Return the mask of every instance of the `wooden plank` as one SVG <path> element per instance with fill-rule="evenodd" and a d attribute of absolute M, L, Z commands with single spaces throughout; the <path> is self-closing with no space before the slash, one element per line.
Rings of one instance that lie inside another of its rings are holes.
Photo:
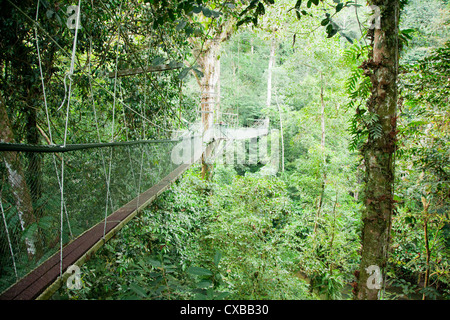
<path fill-rule="evenodd" d="M 97 250 L 139 212 L 155 199 L 164 191 L 191 166 L 187 164 L 183 164 L 178 167 L 156 184 L 117 210 L 107 217 L 107 226 L 105 238 L 103 240 L 103 230 L 105 221 L 103 220 L 82 234 L 63 248 L 63 269 L 64 273 L 62 279 L 60 277 L 60 250 L 39 266 L 6 290 L 0 296 L 0 300 L 16 300 L 45 299 L 51 297 L 69 275 L 66 271 L 70 265 L 81 265 L 86 259 L 91 254 Z"/>
<path fill-rule="evenodd" d="M 179 68 L 183 67 L 183 63 L 179 63 L 175 65 L 164 64 L 164 65 L 149 66 L 143 69 L 144 68 L 138 68 L 119 70 L 117 72 L 117 77 L 121 77 L 151 72 L 159 72 L 163 71 L 179 69 Z M 109 78 L 115 78 L 116 74 L 116 72 L 114 71 L 109 73 Z"/>

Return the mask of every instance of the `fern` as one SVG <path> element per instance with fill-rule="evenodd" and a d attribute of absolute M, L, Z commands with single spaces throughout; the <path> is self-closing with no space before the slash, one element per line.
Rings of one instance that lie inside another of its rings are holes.
<path fill-rule="evenodd" d="M 347 110 L 349 109 L 358 110 L 350 121 L 349 132 L 351 133 L 352 137 L 349 147 L 351 151 L 358 150 L 367 140 L 370 134 L 372 138 L 376 139 L 382 135 L 382 129 L 378 122 L 376 116 L 366 112 L 362 105 L 367 100 L 370 95 L 372 86 L 370 78 L 364 75 L 363 70 L 359 67 L 362 63 L 368 52 L 368 46 L 362 46 L 358 43 L 355 44 L 347 48 L 344 53 L 344 59 L 349 63 L 354 65 L 350 75 L 345 83 L 345 89 L 350 101 L 345 106 Z"/>

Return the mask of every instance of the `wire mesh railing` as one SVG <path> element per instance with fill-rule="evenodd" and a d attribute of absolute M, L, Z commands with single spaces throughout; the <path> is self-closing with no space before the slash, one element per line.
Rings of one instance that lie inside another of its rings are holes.
<path fill-rule="evenodd" d="M 177 164 L 172 161 L 171 156 L 173 148 L 178 139 L 163 141 L 146 141 L 127 143 L 104 144 L 94 147 L 85 145 L 83 149 L 78 145 L 76 150 L 63 150 L 64 152 L 52 152 L 48 150 L 39 152 L 19 151 L 0 151 L 0 199 L 2 219 L 0 230 L 0 293 L 6 289 L 39 265 L 66 244 L 98 223 L 113 212 L 155 184 L 176 168 Z"/>

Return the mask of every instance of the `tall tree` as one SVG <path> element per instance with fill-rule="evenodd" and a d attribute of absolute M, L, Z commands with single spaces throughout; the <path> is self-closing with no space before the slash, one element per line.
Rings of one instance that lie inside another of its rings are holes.
<path fill-rule="evenodd" d="M 212 30 L 211 38 L 203 39 L 190 38 L 189 40 L 193 46 L 193 53 L 196 58 L 202 74 L 195 73 L 198 84 L 199 84 L 201 93 L 200 107 L 203 134 L 209 134 L 209 130 L 212 126 L 215 117 L 219 113 L 220 93 L 220 61 L 219 56 L 221 43 L 229 39 L 234 29 L 235 20 L 231 13 L 228 11 L 226 6 L 221 6 L 222 13 L 219 13 L 206 7 L 201 7 L 201 13 L 191 19 L 205 26 L 205 29 Z M 207 158 L 206 151 L 202 156 L 202 178 L 208 178 L 211 174 L 212 167 Z M 221 14 L 226 16 L 222 19 L 218 19 Z"/>
<path fill-rule="evenodd" d="M 377 128 L 368 128 L 368 139 L 361 150 L 365 165 L 365 183 L 364 192 L 365 208 L 363 212 L 362 248 L 358 282 L 356 290 L 356 300 L 375 300 L 379 298 L 382 285 L 380 278 L 372 273 L 376 270 L 384 270 L 386 266 L 389 247 L 391 224 L 394 207 L 393 194 L 394 172 L 394 155 L 396 147 L 397 78 L 398 74 L 399 30 L 398 32 L 400 4 L 400 0 L 374 0 L 369 2 L 375 8 L 374 20 L 369 35 L 371 47 L 368 58 L 361 66 L 365 75 L 369 76 L 372 85 L 371 94 L 366 104 L 367 112 L 377 120 L 369 125 Z"/>
<path fill-rule="evenodd" d="M 270 54 L 269 58 L 268 71 L 267 88 L 267 92 L 266 107 L 270 109 L 271 104 L 272 94 L 272 72 L 274 65 L 275 59 L 276 39 L 274 36 L 271 41 Z"/>

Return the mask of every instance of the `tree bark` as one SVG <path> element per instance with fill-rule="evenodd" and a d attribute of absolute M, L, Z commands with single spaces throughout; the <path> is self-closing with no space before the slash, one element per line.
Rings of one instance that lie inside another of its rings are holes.
<path fill-rule="evenodd" d="M 272 72 L 274 64 L 275 58 L 276 39 L 273 36 L 271 43 L 270 55 L 269 59 L 268 70 L 267 89 L 267 93 L 266 106 L 268 109 L 271 105 L 272 89 Z"/>
<path fill-rule="evenodd" d="M 199 67 L 203 74 L 201 78 L 196 75 L 201 91 L 201 116 L 202 120 L 203 134 L 208 134 L 208 130 L 212 127 L 214 121 L 214 117 L 218 114 L 220 102 L 220 64 L 219 55 L 221 43 L 229 39 L 232 33 L 233 19 L 228 20 L 217 30 L 215 39 L 207 40 L 205 44 L 194 43 L 194 54 L 199 56 L 198 61 Z M 202 155 L 202 171 L 201 175 L 203 179 L 208 179 L 212 174 L 212 164 L 208 163 L 207 156 L 204 152 Z"/>
<path fill-rule="evenodd" d="M 367 109 L 370 114 L 378 115 L 378 122 L 374 124 L 381 128 L 381 135 L 373 134 L 369 127 L 368 141 L 361 150 L 365 165 L 365 181 L 364 194 L 365 208 L 362 215 L 363 224 L 362 235 L 362 248 L 358 282 L 355 298 L 359 300 L 375 300 L 379 299 L 382 283 L 376 286 L 371 285 L 369 271 L 374 266 L 380 269 L 382 274 L 386 267 L 390 238 L 391 222 L 394 208 L 393 201 L 394 166 L 394 156 L 396 145 L 396 118 L 397 96 L 398 56 L 398 34 L 399 0 L 368 1 L 380 9 L 380 26 L 371 30 L 371 51 L 368 58 L 361 67 L 366 75 L 370 77 L 372 85 L 371 95 L 367 102 Z"/>
<path fill-rule="evenodd" d="M 326 166 L 325 143 L 325 118 L 324 111 L 325 107 L 324 100 L 323 77 L 323 74 L 324 73 L 320 72 L 321 82 L 320 100 L 321 128 L 321 141 L 322 163 L 322 167 L 323 165 L 322 172 L 323 170 L 321 188 L 316 215 L 314 227 L 314 234 L 316 233 L 318 225 L 318 220 L 320 216 L 322 210 L 324 194 L 325 189 L 326 173 Z"/>
<path fill-rule="evenodd" d="M 423 220 L 424 234 L 425 245 L 426 255 L 426 268 L 424 278 L 424 282 L 423 289 L 427 288 L 429 282 L 430 266 L 430 261 L 431 253 L 429 245 L 428 228 L 428 223 L 429 215 L 428 211 L 430 203 L 430 201 L 427 201 L 425 197 L 422 197 L 421 199 L 423 206 L 423 212 L 424 216 Z M 424 291 L 423 295 L 422 300 L 426 300 L 426 296 Z"/>
<path fill-rule="evenodd" d="M 34 212 L 32 202 L 32 198 L 20 160 L 19 152 L 2 152 L 1 157 L 7 170 L 7 177 L 15 202 L 21 228 L 23 232 L 32 224 L 37 222 Z M 13 143 L 14 141 L 13 134 L 4 102 L 3 98 L 0 94 L 0 142 L 7 143 Z M 35 234 L 25 238 L 25 245 L 29 259 L 40 256 L 41 252 L 40 243 Z"/>
<path fill-rule="evenodd" d="M 219 62 L 217 57 L 219 52 L 220 47 L 218 39 L 209 40 L 208 49 L 203 53 L 202 53 L 199 59 L 199 65 L 203 73 L 203 77 L 198 81 L 201 88 L 201 116 L 203 131 L 204 135 L 209 135 L 209 130 L 213 124 L 214 117 L 218 112 L 216 104 L 217 94 L 218 94 L 217 81 L 220 77 L 220 68 L 217 68 Z M 209 179 L 211 172 L 211 164 L 208 163 L 205 152 L 202 156 L 202 169 L 201 173 L 202 179 Z M 209 140 L 207 136 L 204 139 Z"/>

